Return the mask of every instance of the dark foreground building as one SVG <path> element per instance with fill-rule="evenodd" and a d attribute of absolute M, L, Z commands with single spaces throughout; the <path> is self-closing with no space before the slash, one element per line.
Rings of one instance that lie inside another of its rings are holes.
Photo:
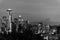
<path fill-rule="evenodd" d="M 15 32 L 7 34 L 9 35 L 5 34 L 0 34 L 0 40 L 43 40 L 43 37 L 39 36 L 41 35 L 36 35 L 31 32 L 31 31 L 27 31 L 23 33 L 17 33 Z"/>
<path fill-rule="evenodd" d="M 19 27 L 18 32 L 16 32 L 16 26 L 13 22 L 12 28 L 12 32 L 7 34 L 6 32 L 2 33 L 0 33 L 0 40 L 43 40 L 43 37 L 40 36 L 40 34 L 35 35 L 37 34 L 33 34 L 33 33 L 29 28 L 25 30 L 24 29 L 22 34 L 21 32 L 22 26 L 20 24 Z M 30 26 L 31 28 L 31 25 L 27 25 Z"/>

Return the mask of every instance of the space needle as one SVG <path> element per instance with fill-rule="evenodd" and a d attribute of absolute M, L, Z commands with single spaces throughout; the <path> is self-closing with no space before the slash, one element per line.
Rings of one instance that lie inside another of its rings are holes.
<path fill-rule="evenodd" d="M 13 10 L 9 8 L 10 9 L 5 10 L 8 12 L 9 20 L 9 31 L 7 32 L 12 32 L 12 13 L 11 13 Z"/>

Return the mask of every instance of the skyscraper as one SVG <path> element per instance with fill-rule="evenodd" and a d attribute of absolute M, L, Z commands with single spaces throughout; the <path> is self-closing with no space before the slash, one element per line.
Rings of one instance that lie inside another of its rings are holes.
<path fill-rule="evenodd" d="M 0 19 L 0 33 L 1 31 L 2 23 L 2 19 Z"/>
<path fill-rule="evenodd" d="M 23 19 L 21 15 L 19 15 L 18 18 L 19 23 L 22 24 L 24 20 Z"/>
<path fill-rule="evenodd" d="M 3 16 L 2 19 L 2 23 L 4 23 L 7 27 L 8 21 L 7 16 Z"/>

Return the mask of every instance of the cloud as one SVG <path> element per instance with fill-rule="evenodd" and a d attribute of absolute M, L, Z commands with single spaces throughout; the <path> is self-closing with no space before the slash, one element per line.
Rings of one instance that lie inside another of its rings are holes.
<path fill-rule="evenodd" d="M 0 3 L 4 2 L 2 1 L 4 0 L 0 0 Z"/>
<path fill-rule="evenodd" d="M 60 16 L 60 10 L 59 12 L 60 8 L 60 3 L 56 2 L 59 0 L 3 0 L 3 3 L 0 4 L 0 8 L 2 9 L 1 13 L 4 13 L 2 15 L 6 13 L 4 10 L 8 8 L 17 9 L 15 10 L 14 11 L 15 15 L 17 15 L 17 16 L 21 13 L 23 14 L 21 15 L 29 16 L 29 19 L 33 21 L 35 20 L 36 22 L 38 18 L 38 22 L 39 20 L 43 20 L 47 18 L 50 18 L 51 21 L 58 21 L 60 20 L 59 18 Z M 15 12 L 16 12 L 16 13 L 15 14 Z M 55 20 L 55 19 L 56 19 L 57 20 Z"/>

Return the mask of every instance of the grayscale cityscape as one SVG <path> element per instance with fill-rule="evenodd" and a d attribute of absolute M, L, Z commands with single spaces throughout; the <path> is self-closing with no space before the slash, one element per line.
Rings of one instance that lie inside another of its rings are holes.
<path fill-rule="evenodd" d="M 60 40 L 60 0 L 0 0 L 0 40 Z"/>

